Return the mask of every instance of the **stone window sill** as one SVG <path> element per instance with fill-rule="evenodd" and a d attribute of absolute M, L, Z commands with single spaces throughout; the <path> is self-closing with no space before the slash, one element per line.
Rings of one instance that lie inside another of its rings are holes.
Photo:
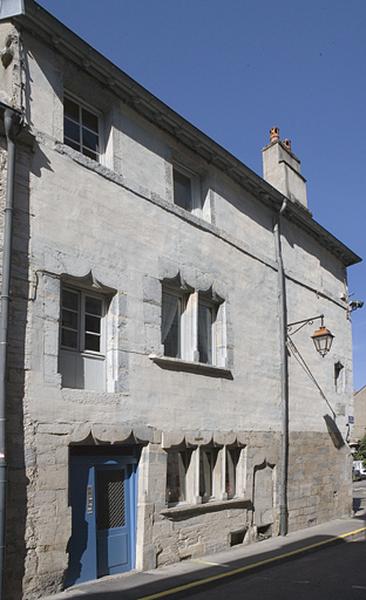
<path fill-rule="evenodd" d="M 251 511 L 252 507 L 252 504 L 250 500 L 246 498 L 235 498 L 228 500 L 216 500 L 194 505 L 190 504 L 183 504 L 176 506 L 167 508 L 160 511 L 161 515 L 169 519 L 178 520 L 185 518 L 189 518 L 201 514 L 211 512 L 216 512 L 224 510 L 228 510 L 234 508 L 245 508 Z"/>
<path fill-rule="evenodd" d="M 169 370 L 189 372 L 197 374 L 201 374 L 212 377 L 223 378 L 232 380 L 233 376 L 231 370 L 224 367 L 220 367 L 203 363 L 190 361 L 171 357 L 161 356 L 154 354 L 150 354 L 149 359 L 162 368 L 168 369 Z"/>

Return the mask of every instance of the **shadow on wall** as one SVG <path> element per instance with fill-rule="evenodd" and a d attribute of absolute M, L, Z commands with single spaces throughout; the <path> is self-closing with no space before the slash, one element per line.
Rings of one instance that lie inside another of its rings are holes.
<path fill-rule="evenodd" d="M 31 443 L 25 444 L 25 431 L 28 429 L 31 436 L 32 423 L 26 420 L 24 413 L 25 373 L 31 366 L 27 364 L 26 351 L 26 328 L 28 320 L 29 291 L 29 272 L 30 210 L 29 194 L 30 186 L 30 172 L 40 178 L 43 168 L 50 169 L 49 161 L 39 149 L 34 153 L 30 152 L 28 145 L 22 145 L 18 140 L 16 162 L 11 282 L 11 298 L 9 315 L 7 364 L 6 425 L 6 449 L 8 461 L 7 512 L 6 538 L 5 597 L 9 600 L 19 600 L 23 596 L 22 589 L 27 551 L 25 537 L 27 513 L 27 488 L 30 483 L 25 472 L 32 473 L 36 468 L 36 459 Z M 31 558 L 29 558 L 29 567 L 32 572 Z"/>
<path fill-rule="evenodd" d="M 8 465 L 7 507 L 5 585 L 5 598 L 19 600 L 22 596 L 22 583 L 26 553 L 25 539 L 27 495 L 27 487 L 29 481 L 26 475 L 26 466 L 30 471 L 36 467 L 35 458 L 31 447 L 25 448 L 24 435 L 25 422 L 23 405 L 25 386 L 25 352 L 28 298 L 29 294 L 28 271 L 28 263 L 30 231 L 29 216 L 29 176 L 30 156 L 21 150 L 18 143 L 15 182 L 15 191 L 13 229 L 12 267 L 8 335 L 6 413 L 6 448 Z"/>
<path fill-rule="evenodd" d="M 334 419 L 328 414 L 323 416 L 327 429 L 331 439 L 336 449 L 339 449 L 345 445 L 344 439 Z"/>
<path fill-rule="evenodd" d="M 88 539 L 88 524 L 85 519 L 85 507 L 83 502 L 74 502 L 72 505 L 72 514 L 73 522 L 77 523 L 78 527 L 76 532 L 73 526 L 72 534 L 68 541 L 67 550 L 69 558 L 68 566 L 64 580 L 65 588 L 73 585 L 80 577 L 82 566 L 82 557 L 87 547 Z M 77 484 L 81 498 L 87 498 L 88 470 L 79 468 Z"/>

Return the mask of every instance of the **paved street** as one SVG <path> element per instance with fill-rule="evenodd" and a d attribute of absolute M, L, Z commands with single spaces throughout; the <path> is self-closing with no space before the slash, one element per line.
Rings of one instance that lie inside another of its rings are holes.
<path fill-rule="evenodd" d="M 366 571 L 365 567 L 366 553 L 366 537 L 364 532 L 350 541 L 323 548 L 307 555 L 267 567 L 250 575 L 235 577 L 229 581 L 225 580 L 220 584 L 216 583 L 199 590 L 177 595 L 176 598 L 193 598 L 197 600 L 222 600 L 228 598 L 245 598 L 245 600 L 309 600 L 345 600 L 366 598 Z M 354 508 L 355 514 L 359 516 L 366 511 L 366 480 L 361 480 L 353 483 Z"/>
<path fill-rule="evenodd" d="M 197 600 L 223 600 L 227 598 L 242 598 L 246 600 L 357 600 L 366 599 L 366 577 L 365 560 L 366 546 L 365 533 L 361 536 L 349 542 L 323 548 L 307 555 L 262 569 L 252 574 L 225 580 L 220 584 L 216 583 L 202 589 L 174 596 L 178 598 L 193 598 Z"/>
<path fill-rule="evenodd" d="M 366 480 L 353 483 L 355 518 L 338 520 L 289 534 L 286 538 L 277 537 L 244 547 L 238 546 L 228 551 L 175 564 L 168 567 L 146 572 L 133 572 L 120 576 L 108 577 L 72 588 L 56 596 L 51 596 L 50 600 L 142 600 L 158 600 L 165 598 L 173 600 L 219 600 L 229 598 L 248 600 L 357 600 L 366 599 L 366 571 L 365 567 L 366 545 Z M 178 594 L 173 588 L 181 589 Z"/>

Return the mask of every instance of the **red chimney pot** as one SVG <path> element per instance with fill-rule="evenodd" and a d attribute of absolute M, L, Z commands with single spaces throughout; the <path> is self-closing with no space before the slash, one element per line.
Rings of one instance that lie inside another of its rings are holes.
<path fill-rule="evenodd" d="M 270 143 L 278 142 L 280 139 L 280 131 L 278 127 L 272 127 L 270 130 Z"/>

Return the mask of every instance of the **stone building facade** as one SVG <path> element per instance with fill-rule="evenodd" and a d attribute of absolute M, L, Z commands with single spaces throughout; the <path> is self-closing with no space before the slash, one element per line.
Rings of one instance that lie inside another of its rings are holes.
<path fill-rule="evenodd" d="M 288 494 L 289 528 L 293 530 L 351 513 L 350 454 L 345 439 L 352 402 L 352 358 L 346 268 L 360 259 L 314 220 L 306 204 L 306 190 L 299 164 L 288 143 L 275 136 L 264 151 L 265 181 L 150 94 L 31 0 L 1 3 L 0 48 L 4 48 L 0 65 L 1 101 L 20 110 L 25 118 L 17 142 L 7 394 L 7 458 L 9 470 L 7 517 L 6 580 L 8 599 L 37 598 L 80 581 L 130 569 L 147 569 L 256 540 L 258 536 L 278 535 L 281 414 L 280 339 L 278 308 L 278 269 L 273 228 L 285 195 L 289 200 L 282 218 L 282 247 L 287 289 L 288 322 L 322 314 L 335 336 L 331 352 L 323 359 L 313 350 L 308 326 L 297 333 L 289 350 L 290 428 Z M 0 201 L 4 204 L 7 147 L 2 136 Z M 342 383 L 335 384 L 335 364 L 342 364 Z"/>

